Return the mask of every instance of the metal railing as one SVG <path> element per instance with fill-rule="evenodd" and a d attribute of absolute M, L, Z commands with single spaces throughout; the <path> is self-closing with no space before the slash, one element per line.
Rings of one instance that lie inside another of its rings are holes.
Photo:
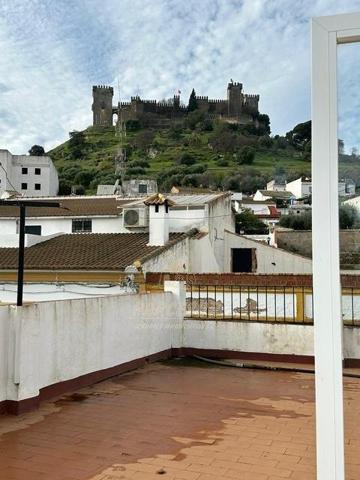
<path fill-rule="evenodd" d="M 312 287 L 306 286 L 276 286 L 216 285 L 212 284 L 204 285 L 187 283 L 186 294 L 186 318 L 206 320 L 264 322 L 302 324 L 313 325 L 313 294 Z M 360 288 L 342 288 L 342 313 L 345 326 L 360 326 Z"/>

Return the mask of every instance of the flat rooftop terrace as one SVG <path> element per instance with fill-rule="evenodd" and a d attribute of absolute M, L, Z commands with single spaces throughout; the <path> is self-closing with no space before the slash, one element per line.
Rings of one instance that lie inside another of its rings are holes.
<path fill-rule="evenodd" d="M 206 364 L 195 360 L 175 359 L 168 362 L 156 363 L 66 395 L 53 401 L 43 402 L 38 410 L 18 417 L 0 416 L 0 480 L 116 480 L 120 479 L 145 480 L 210 480 L 229 479 L 252 480 L 315 480 L 314 374 L 232 368 Z M 360 479 L 360 378 L 344 378 L 345 399 L 347 480 Z"/>

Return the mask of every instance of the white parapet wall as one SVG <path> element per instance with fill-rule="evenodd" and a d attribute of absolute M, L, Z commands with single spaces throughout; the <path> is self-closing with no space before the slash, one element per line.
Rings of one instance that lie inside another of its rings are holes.
<path fill-rule="evenodd" d="M 77 388 L 76 380 L 94 375 L 88 382 L 97 381 L 138 366 L 147 359 L 165 358 L 174 354 L 217 351 L 221 357 L 222 352 L 235 352 L 243 354 L 278 355 L 311 357 L 313 353 L 313 326 L 287 323 L 198 319 L 184 318 L 186 312 L 185 287 L 183 282 L 165 281 L 164 291 L 145 294 L 121 295 L 36 303 L 20 307 L 5 305 L 0 307 L 0 408 L 4 403 L 20 404 L 32 399 L 40 399 L 44 390 L 73 381 L 70 388 Z M 360 327 L 344 327 L 344 358 L 360 359 Z M 120 366 L 125 366 L 123 370 L 115 370 Z"/>
<path fill-rule="evenodd" d="M 263 323 L 251 321 L 234 321 L 192 320 L 188 319 L 184 320 L 183 337 L 183 347 L 210 350 L 245 352 L 261 354 L 308 356 L 313 356 L 313 327 L 310 325 L 295 325 L 275 323 Z"/>
<path fill-rule="evenodd" d="M 0 402 L 5 400 L 16 401 L 37 397 L 42 388 L 106 369 L 151 356 L 181 346 L 181 333 L 184 301 L 180 296 L 182 291 L 175 288 L 180 282 L 175 282 L 174 292 L 163 292 L 144 294 L 101 297 L 30 304 L 22 307 L 8 306 L 0 307 Z M 173 282 L 168 282 L 171 291 Z"/>

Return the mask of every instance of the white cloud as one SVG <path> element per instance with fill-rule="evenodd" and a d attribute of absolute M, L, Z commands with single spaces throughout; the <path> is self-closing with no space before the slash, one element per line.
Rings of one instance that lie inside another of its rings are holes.
<path fill-rule="evenodd" d="M 45 144 L 49 148 L 66 139 L 69 130 L 84 128 L 91 123 L 91 84 L 112 83 L 116 88 L 119 77 L 122 99 L 138 93 L 145 98 L 159 99 L 172 96 L 180 87 L 185 102 L 193 86 L 199 94 L 214 98 L 225 97 L 226 85 L 230 78 L 243 82 L 245 92 L 261 94 L 260 109 L 271 116 L 273 133 L 283 133 L 310 116 L 310 15 L 331 14 L 359 9 L 360 0 L 322 0 L 294 2 L 290 0 L 209 0 L 180 2 L 176 0 L 85 0 L 70 3 L 66 0 L 35 0 L 24 2 L 20 0 L 0 0 L 0 130 L 1 148 L 8 148 L 15 153 L 25 152 L 33 143 Z"/>

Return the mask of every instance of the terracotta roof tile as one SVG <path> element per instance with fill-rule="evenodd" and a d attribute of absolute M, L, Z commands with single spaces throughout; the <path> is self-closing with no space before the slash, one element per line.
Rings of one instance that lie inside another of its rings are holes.
<path fill-rule="evenodd" d="M 164 246 L 147 246 L 149 239 L 149 233 L 92 234 L 64 234 L 32 246 L 25 249 L 25 270 L 116 270 L 121 271 L 138 260 L 142 263 L 146 260 L 159 254 L 171 246 L 191 235 L 196 235 L 198 230 L 194 229 L 186 233 L 171 233 L 169 243 Z M 0 270 L 12 270 L 17 269 L 18 248 L 0 248 Z"/>
<path fill-rule="evenodd" d="M 263 196 L 268 197 L 282 199 L 289 199 L 294 197 L 294 196 L 291 192 L 287 191 L 279 191 L 263 190 L 259 190 Z"/>
<path fill-rule="evenodd" d="M 60 198 L 57 200 L 45 200 L 51 202 L 59 202 L 63 208 L 41 207 L 27 207 L 27 217 L 72 216 L 84 216 L 107 215 L 118 215 L 120 212 L 123 206 L 134 200 L 126 199 L 118 199 L 114 197 L 106 198 L 96 198 L 92 197 L 86 198 Z M 19 216 L 19 208 L 15 206 L 10 206 L 0 205 L 0 217 L 15 217 Z M 34 201 L 34 199 L 29 198 L 28 200 Z"/>

